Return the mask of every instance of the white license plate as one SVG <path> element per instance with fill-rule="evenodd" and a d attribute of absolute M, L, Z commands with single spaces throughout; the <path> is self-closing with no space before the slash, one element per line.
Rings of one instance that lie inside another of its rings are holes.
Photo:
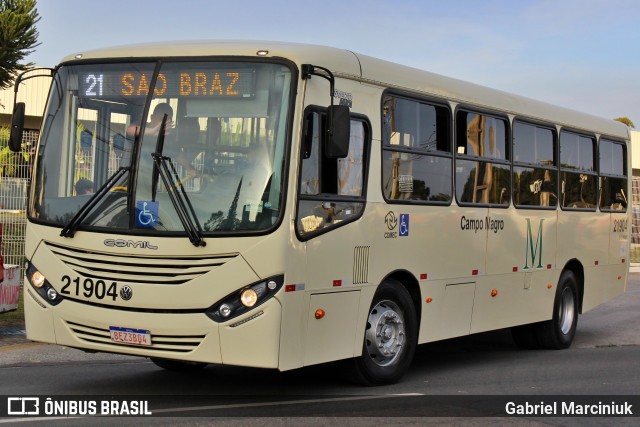
<path fill-rule="evenodd" d="M 114 326 L 110 326 L 110 330 L 111 340 L 115 342 L 145 346 L 149 346 L 152 345 L 150 331 L 137 329 L 118 327 Z"/>

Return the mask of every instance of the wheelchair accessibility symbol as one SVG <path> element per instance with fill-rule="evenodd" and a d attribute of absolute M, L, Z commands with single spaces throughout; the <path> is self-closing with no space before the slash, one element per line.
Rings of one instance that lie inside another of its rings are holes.
<path fill-rule="evenodd" d="M 400 226 L 399 231 L 399 236 L 408 236 L 409 234 L 409 222 L 410 222 L 409 218 L 410 218 L 409 214 L 400 214 L 400 218 L 399 222 Z"/>
<path fill-rule="evenodd" d="M 158 215 L 159 203 L 152 201 L 137 201 L 136 206 L 136 226 L 143 227 L 154 227 L 158 225 Z"/>

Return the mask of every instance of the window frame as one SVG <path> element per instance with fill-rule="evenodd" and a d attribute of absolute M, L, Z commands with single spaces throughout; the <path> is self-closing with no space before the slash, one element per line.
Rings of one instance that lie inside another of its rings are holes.
<path fill-rule="evenodd" d="M 453 172 L 454 185 L 453 189 L 457 205 L 463 207 L 495 208 L 504 209 L 508 209 L 513 203 L 512 199 L 513 183 L 513 167 L 511 147 L 512 131 L 512 124 L 509 115 L 492 110 L 465 105 L 458 105 L 453 114 L 454 126 L 453 142 L 452 147 L 454 154 L 454 174 Z M 459 200 L 456 186 L 457 182 L 457 175 L 458 159 L 462 160 L 495 164 L 508 167 L 509 171 L 509 188 L 507 192 L 509 196 L 508 204 L 462 202 Z M 462 112 L 486 116 L 505 121 L 505 160 L 458 153 L 458 141 L 460 126 L 458 119 L 458 115 Z"/>
<path fill-rule="evenodd" d="M 512 204 L 516 209 L 539 210 L 549 210 L 547 211 L 557 210 L 560 203 L 560 181 L 559 158 L 560 154 L 559 149 L 559 135 L 558 126 L 544 122 L 532 120 L 524 117 L 515 116 L 512 122 L 511 131 L 512 175 L 511 179 L 512 191 Z M 550 170 L 556 173 L 555 185 L 558 192 L 556 206 L 547 206 L 523 205 L 517 204 L 513 197 L 514 185 L 514 176 L 516 167 L 521 168 Z M 513 159 L 516 123 L 532 126 L 538 128 L 551 130 L 553 138 L 553 144 L 554 164 L 551 166 L 547 166 L 540 163 L 523 162 Z"/>
<path fill-rule="evenodd" d="M 372 129 L 371 124 L 367 116 L 363 114 L 350 112 L 350 121 L 358 121 L 363 124 L 364 134 L 362 175 L 363 179 L 361 196 L 349 196 L 327 193 L 319 193 L 316 195 L 302 194 L 302 174 L 304 158 L 303 157 L 304 129 L 302 129 L 301 137 L 299 140 L 298 178 L 295 206 L 294 225 L 295 235 L 299 241 L 304 242 L 359 220 L 363 216 L 367 205 L 368 183 L 371 154 L 372 134 Z M 300 202 L 305 200 L 323 202 L 349 202 L 362 203 L 362 208 L 360 213 L 338 223 L 333 225 L 303 234 L 301 234 L 298 224 L 299 220 Z M 317 105 L 307 105 L 302 114 L 303 128 L 308 114 L 317 113 L 325 117 L 329 108 Z M 319 159 L 323 158 L 322 153 Z"/>
<path fill-rule="evenodd" d="M 601 207 L 602 188 L 601 179 L 605 178 L 622 179 L 626 180 L 626 186 L 628 189 L 629 178 L 628 144 L 624 141 L 601 135 L 597 142 L 598 180 L 598 208 L 601 212 L 626 213 L 629 208 L 629 204 L 622 210 L 618 209 L 604 208 Z M 606 173 L 601 173 L 600 163 L 601 165 L 600 148 L 603 142 L 614 144 L 622 146 L 623 162 L 623 175 Z"/>
<path fill-rule="evenodd" d="M 380 105 L 381 131 L 380 156 L 380 188 L 382 196 L 387 204 L 408 205 L 450 206 L 455 199 L 454 174 L 454 159 L 453 148 L 454 140 L 453 117 L 453 112 L 450 105 L 446 101 L 428 97 L 424 97 L 402 91 L 392 90 L 386 90 L 381 94 Z M 449 181 L 450 187 L 450 197 L 448 202 L 421 200 L 400 200 L 387 198 L 384 188 L 384 151 L 411 154 L 426 157 L 435 157 L 449 159 L 451 165 Z M 384 138 L 385 133 L 384 128 L 384 107 L 385 99 L 390 96 L 438 108 L 443 108 L 448 112 L 447 129 L 447 136 L 449 144 L 449 151 L 429 151 L 416 148 L 386 144 Z"/>
<path fill-rule="evenodd" d="M 595 189 L 595 204 L 594 208 L 566 207 L 560 201 L 559 204 L 562 211 L 573 211 L 594 212 L 598 210 L 599 198 L 599 176 L 598 165 L 599 167 L 598 139 L 595 134 L 589 132 L 567 127 L 561 127 L 558 133 L 558 165 L 559 195 L 563 197 L 562 186 L 562 174 L 565 173 L 582 174 L 592 176 L 596 178 Z M 588 138 L 592 140 L 593 164 L 593 171 L 584 170 L 577 167 L 564 167 L 562 164 L 562 133 L 564 132 L 577 135 L 583 137 Z"/>

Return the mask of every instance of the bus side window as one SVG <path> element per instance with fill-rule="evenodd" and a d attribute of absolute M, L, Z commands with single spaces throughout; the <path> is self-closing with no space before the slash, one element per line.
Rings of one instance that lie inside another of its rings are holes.
<path fill-rule="evenodd" d="M 557 180 L 557 139 L 555 130 L 551 127 L 545 127 L 519 121 L 515 121 L 513 128 L 513 196 L 514 204 L 519 208 L 540 208 L 555 209 L 558 201 Z"/>
<path fill-rule="evenodd" d="M 595 210 L 597 201 L 596 197 L 597 189 L 597 173 L 594 165 L 595 149 L 595 141 L 593 137 L 566 131 L 561 131 L 560 136 L 560 158 L 561 204 L 562 208 Z"/>
<path fill-rule="evenodd" d="M 433 204 L 445 205 L 450 203 L 452 198 L 451 176 L 452 172 L 451 137 L 450 127 L 451 113 L 447 106 L 429 103 L 394 95 L 386 95 L 383 102 L 383 153 L 382 165 L 383 195 L 389 201 L 408 203 Z"/>
<path fill-rule="evenodd" d="M 599 143 L 599 164 L 600 180 L 599 205 L 601 210 L 626 211 L 628 201 L 626 192 L 627 186 L 627 176 L 626 153 L 625 147 L 622 143 L 618 143 L 603 139 Z"/>

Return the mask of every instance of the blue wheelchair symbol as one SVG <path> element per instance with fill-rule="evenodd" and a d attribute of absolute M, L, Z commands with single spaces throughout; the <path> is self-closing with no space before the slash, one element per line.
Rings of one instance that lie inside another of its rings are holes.
<path fill-rule="evenodd" d="M 154 227 L 158 225 L 158 217 L 159 203 L 152 201 L 138 201 L 136 204 L 136 226 L 143 227 Z"/>
<path fill-rule="evenodd" d="M 400 214 L 400 218 L 399 222 L 400 226 L 399 231 L 399 236 L 408 236 L 409 234 L 409 214 Z"/>

